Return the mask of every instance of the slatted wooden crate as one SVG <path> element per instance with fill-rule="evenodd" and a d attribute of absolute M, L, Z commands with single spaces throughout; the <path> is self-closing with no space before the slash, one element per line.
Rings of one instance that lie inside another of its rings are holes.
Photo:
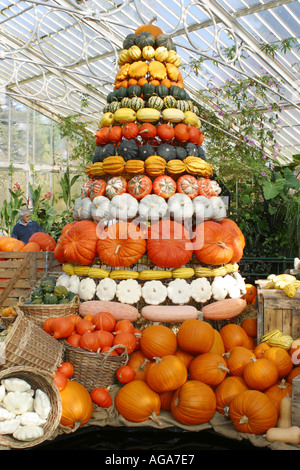
<path fill-rule="evenodd" d="M 34 288 L 38 281 L 45 276 L 45 274 L 54 270 L 57 272 L 61 270 L 61 265 L 55 259 L 52 252 L 0 252 L 0 309 L 9 306 L 16 304 L 21 296 L 26 296 L 30 290 Z"/>
<path fill-rule="evenodd" d="M 292 425 L 295 426 L 299 426 L 300 428 L 300 376 L 297 376 L 293 379 L 292 384 Z"/>
<path fill-rule="evenodd" d="M 275 329 L 282 330 L 283 334 L 292 336 L 294 338 L 300 337 L 300 293 L 299 289 L 293 298 L 289 298 L 281 289 L 266 289 L 265 286 L 268 281 L 264 280 L 260 280 L 256 281 L 257 289 L 258 308 L 257 321 L 257 337 L 259 338 L 263 335 Z"/>

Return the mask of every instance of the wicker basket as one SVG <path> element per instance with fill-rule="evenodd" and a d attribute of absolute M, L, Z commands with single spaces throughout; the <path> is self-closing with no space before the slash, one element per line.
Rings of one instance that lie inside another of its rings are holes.
<path fill-rule="evenodd" d="M 27 318 L 39 326 L 43 326 L 44 321 L 48 318 L 53 317 L 67 316 L 73 314 L 77 314 L 79 310 L 80 299 L 77 295 L 67 304 L 57 304 L 53 305 L 45 304 L 27 304 L 25 303 L 27 299 L 23 297 L 20 297 L 19 302 L 19 308 L 23 311 Z"/>
<path fill-rule="evenodd" d="M 31 387 L 34 390 L 40 389 L 46 393 L 50 399 L 51 409 L 50 413 L 45 424 L 42 425 L 44 432 L 43 436 L 32 441 L 20 441 L 16 439 L 11 435 L 0 435 L 0 445 L 18 449 L 22 449 L 35 446 L 48 439 L 51 437 L 59 425 L 62 413 L 62 404 L 59 391 L 53 381 L 53 376 L 50 375 L 35 368 L 21 366 L 23 367 L 11 367 L 0 372 L 0 381 L 3 379 L 16 377 L 25 380 Z"/>
<path fill-rule="evenodd" d="M 0 368 L 8 368 L 14 366 L 23 366 L 36 367 L 40 370 L 44 370 L 48 372 L 54 372 L 61 363 L 63 359 L 63 345 L 57 340 L 47 333 L 41 328 L 28 319 L 21 310 L 17 308 L 17 314 L 6 337 L 0 344 Z"/>
<path fill-rule="evenodd" d="M 124 345 L 115 345 L 106 353 L 97 353 L 87 351 L 83 349 L 71 346 L 64 340 L 65 352 L 64 360 L 72 363 L 74 367 L 74 380 L 79 382 L 86 387 L 89 392 L 96 387 L 104 388 L 116 382 L 116 372 L 119 367 L 127 364 L 128 360 L 128 356 L 126 348 Z M 124 348 L 124 352 L 118 356 L 109 356 L 110 352 L 118 348 Z"/>

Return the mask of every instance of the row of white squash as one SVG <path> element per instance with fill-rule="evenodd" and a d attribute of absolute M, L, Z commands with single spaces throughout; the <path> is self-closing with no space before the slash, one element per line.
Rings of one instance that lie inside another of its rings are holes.
<path fill-rule="evenodd" d="M 212 220 L 219 221 L 226 217 L 227 211 L 226 205 L 221 197 L 215 196 L 208 198 L 204 196 L 198 196 L 193 199 L 182 193 L 176 193 L 166 200 L 161 196 L 154 194 L 149 194 L 139 201 L 127 192 L 119 195 L 114 196 L 111 200 L 105 196 L 97 196 L 92 200 L 88 197 L 75 199 L 73 215 L 74 219 L 84 220 L 93 219 L 96 223 L 105 220 L 131 220 L 138 217 L 143 220 L 151 221 L 160 219 L 163 217 L 168 217 L 182 221 L 190 220 L 194 217 L 199 223 L 205 220 Z"/>
<path fill-rule="evenodd" d="M 203 277 L 195 279 L 189 282 L 184 279 L 177 278 L 166 283 L 158 280 L 149 280 L 141 284 L 135 279 L 130 279 L 122 280 L 117 282 L 113 279 L 109 278 L 102 279 L 97 282 L 93 279 L 88 277 L 82 279 L 76 275 L 61 274 L 58 278 L 55 285 L 63 285 L 69 290 L 77 294 L 82 301 L 87 301 L 96 298 L 102 301 L 111 301 L 116 298 L 120 302 L 126 304 L 133 304 L 137 303 L 141 300 L 150 305 L 159 305 L 164 303 L 168 299 L 173 303 L 179 305 L 183 305 L 188 303 L 192 300 L 201 303 L 205 303 L 211 300 L 222 300 L 227 297 L 232 298 L 239 298 L 246 293 L 245 283 L 240 273 L 236 272 L 222 276 L 217 276 L 211 281 L 207 278 Z"/>

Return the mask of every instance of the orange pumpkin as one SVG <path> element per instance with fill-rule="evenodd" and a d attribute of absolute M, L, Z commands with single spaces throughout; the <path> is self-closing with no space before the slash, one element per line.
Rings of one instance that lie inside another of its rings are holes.
<path fill-rule="evenodd" d="M 56 246 L 56 242 L 53 237 L 46 233 L 42 232 L 36 232 L 29 238 L 28 243 L 32 242 L 36 242 L 40 247 L 41 251 L 54 251 L 54 250 Z"/>
<path fill-rule="evenodd" d="M 177 339 L 175 333 L 169 328 L 163 325 L 156 324 L 152 324 L 144 329 L 142 332 L 142 335 L 140 339 L 140 348 L 145 357 L 151 360 L 155 357 L 162 357 L 170 354 L 174 354 L 177 348 Z"/>
<path fill-rule="evenodd" d="M 12 237 L 6 236 L 4 236 L 0 238 L 0 251 L 12 252 L 16 251 L 20 251 L 25 247 L 25 243 Z"/>
<path fill-rule="evenodd" d="M 262 357 L 265 351 L 270 348 L 269 344 L 265 342 L 262 342 L 257 345 L 254 350 L 254 354 L 258 359 Z"/>
<path fill-rule="evenodd" d="M 143 32 L 147 32 L 151 34 L 156 38 L 158 35 L 163 33 L 162 29 L 155 25 L 153 25 L 153 21 L 157 18 L 153 18 L 148 24 L 144 24 L 138 27 L 135 32 L 135 35 L 139 35 L 138 34 Z"/>
<path fill-rule="evenodd" d="M 168 268 L 178 268 L 188 263 L 192 256 L 193 252 L 193 248 L 188 231 L 181 223 L 165 219 L 151 225 L 148 233 L 147 248 L 148 257 L 152 263 L 159 267 Z"/>
<path fill-rule="evenodd" d="M 232 377 L 227 377 L 217 386 L 215 390 L 216 402 L 216 409 L 219 413 L 224 415 L 228 417 L 230 404 L 232 400 L 237 394 L 249 389 L 249 388 L 242 377 L 234 376 Z"/>
<path fill-rule="evenodd" d="M 224 358 L 218 354 L 209 352 L 207 353 L 200 354 L 194 358 L 191 362 L 189 369 L 189 375 L 192 380 L 197 380 L 213 387 L 216 386 L 223 381 L 229 371 L 226 365 L 226 362 Z"/>
<path fill-rule="evenodd" d="M 234 252 L 231 262 L 239 262 L 243 255 L 243 251 L 245 246 L 245 238 L 242 232 L 238 226 L 233 220 L 226 218 L 222 220 L 221 219 L 220 223 L 222 227 L 232 235 Z"/>
<path fill-rule="evenodd" d="M 291 384 L 292 384 L 293 379 L 299 375 L 300 375 L 300 366 L 297 366 L 293 368 L 292 371 L 288 374 L 287 378 L 287 382 Z"/>
<path fill-rule="evenodd" d="M 210 265 L 220 265 L 228 263 L 231 261 L 234 254 L 233 239 L 232 235 L 223 228 L 220 223 L 210 220 L 201 223 L 196 227 L 193 240 L 195 257 L 202 263 Z"/>
<path fill-rule="evenodd" d="M 225 348 L 226 351 L 230 351 L 234 346 L 245 346 L 248 342 L 248 336 L 244 329 L 239 325 L 235 324 L 227 324 L 222 327 L 220 331 L 221 337 L 222 337 Z"/>
<path fill-rule="evenodd" d="M 254 355 L 252 351 L 242 346 L 234 346 L 231 350 L 227 352 L 224 356 L 226 359 L 227 366 L 230 371 L 230 375 L 242 377 L 244 372 L 244 369 L 247 364 L 251 362 L 252 358 Z"/>
<path fill-rule="evenodd" d="M 159 395 L 148 386 L 144 380 L 133 380 L 120 388 L 115 397 L 115 407 L 119 414 L 129 421 L 136 422 L 143 422 L 151 419 L 155 420 L 160 411 L 160 400 Z"/>
<path fill-rule="evenodd" d="M 174 391 L 186 382 L 187 378 L 187 369 L 184 363 L 175 355 L 166 355 L 161 358 L 154 358 L 154 361 L 149 366 L 146 371 L 146 375 L 145 376 L 147 384 L 149 385 L 151 389 L 159 393 L 173 390 Z"/>
<path fill-rule="evenodd" d="M 214 415 L 216 408 L 216 399 L 215 394 L 211 387 L 206 384 L 196 380 L 189 380 L 174 392 L 171 403 L 171 412 L 174 419 L 180 423 L 187 425 L 197 425 L 209 422 L 209 421 Z"/>
<path fill-rule="evenodd" d="M 142 231 L 136 224 L 128 222 L 118 222 L 108 227 L 107 227 L 99 234 L 99 238 L 97 242 L 97 252 L 100 260 L 105 264 L 116 267 L 128 267 L 137 262 L 142 257 L 146 250 L 146 241 Z"/>
<path fill-rule="evenodd" d="M 221 336 L 218 330 L 214 329 L 214 341 L 212 346 L 209 352 L 218 353 L 216 354 L 223 355 L 225 352 L 225 348 L 222 337 Z"/>
<path fill-rule="evenodd" d="M 269 360 L 273 362 L 276 366 L 278 370 L 278 374 L 279 378 L 283 378 L 287 376 L 291 371 L 293 368 L 293 364 L 292 359 L 288 352 L 283 348 L 279 347 L 272 347 L 268 349 L 267 349 L 264 354 L 264 358 Z"/>
<path fill-rule="evenodd" d="M 192 354 L 197 355 L 195 354 L 205 353 L 209 351 L 213 345 L 215 336 L 214 335 L 213 327 L 207 322 L 199 319 L 186 319 L 180 326 L 177 335 L 177 340 L 179 348 Z"/>
<path fill-rule="evenodd" d="M 75 430 L 87 423 L 90 419 L 92 415 L 93 411 L 93 403 L 89 393 L 85 387 L 81 384 L 73 380 L 68 380 L 67 384 L 63 390 L 60 393 L 62 404 L 62 413 L 60 423 L 64 426 L 71 428 Z"/>
<path fill-rule="evenodd" d="M 145 380 L 145 377 L 146 369 L 150 364 L 150 360 L 144 356 L 144 355 L 141 350 L 135 350 L 130 356 L 128 361 L 128 365 L 135 371 L 135 375 L 134 380 Z"/>
<path fill-rule="evenodd" d="M 264 434 L 268 429 L 276 426 L 278 418 L 277 410 L 272 400 L 266 395 L 260 391 L 256 390 L 246 390 L 236 395 L 230 403 L 229 416 L 236 430 L 240 432 L 260 435 Z"/>
<path fill-rule="evenodd" d="M 275 384 L 263 392 L 274 402 L 274 403 L 277 409 L 278 415 L 280 410 L 280 405 L 281 399 L 287 396 L 292 397 L 292 384 L 288 383 L 286 380 L 282 379 L 283 380 L 280 380 Z"/>
<path fill-rule="evenodd" d="M 64 235 L 62 243 L 63 243 L 63 253 L 66 261 L 74 264 L 87 265 L 92 264 L 97 254 L 97 243 L 98 239 L 97 230 L 97 224 L 88 220 L 82 220 L 73 225 Z"/>
<path fill-rule="evenodd" d="M 256 299 L 257 295 L 257 289 L 254 285 L 250 284 L 245 284 L 246 293 L 244 294 L 242 298 L 243 298 L 246 300 L 247 304 L 255 304 Z"/>
<path fill-rule="evenodd" d="M 40 252 L 41 250 L 41 248 L 39 244 L 35 242 L 29 242 L 19 251 L 30 252 Z"/>
<path fill-rule="evenodd" d="M 242 329 L 243 327 L 247 334 L 247 335 L 253 338 L 256 338 L 257 334 L 257 319 L 252 317 L 247 317 L 249 318 L 245 318 L 241 323 Z"/>
<path fill-rule="evenodd" d="M 263 358 L 259 359 L 252 358 L 251 363 L 247 364 L 244 369 L 244 379 L 248 386 L 253 389 L 261 391 L 265 390 L 271 386 L 275 384 L 278 379 L 278 370 L 275 364 L 271 361 Z"/>

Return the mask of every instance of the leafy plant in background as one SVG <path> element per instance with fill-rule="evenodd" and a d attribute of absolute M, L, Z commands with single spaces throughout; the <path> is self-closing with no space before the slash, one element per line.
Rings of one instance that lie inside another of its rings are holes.
<path fill-rule="evenodd" d="M 17 223 L 19 216 L 19 212 L 21 209 L 26 207 L 26 201 L 24 191 L 22 191 L 21 187 L 18 182 L 14 183 L 12 190 L 9 188 L 10 197 L 10 201 L 4 200 L 2 206 L 0 216 L 1 224 L 0 229 L 6 234 L 10 235 L 13 227 Z"/>
<path fill-rule="evenodd" d="M 72 188 L 80 176 L 79 174 L 75 175 L 71 178 L 69 165 L 60 181 L 59 182 L 62 190 L 62 194 L 58 197 L 62 199 L 63 199 L 64 202 L 67 208 L 70 209 L 72 204 Z"/>

